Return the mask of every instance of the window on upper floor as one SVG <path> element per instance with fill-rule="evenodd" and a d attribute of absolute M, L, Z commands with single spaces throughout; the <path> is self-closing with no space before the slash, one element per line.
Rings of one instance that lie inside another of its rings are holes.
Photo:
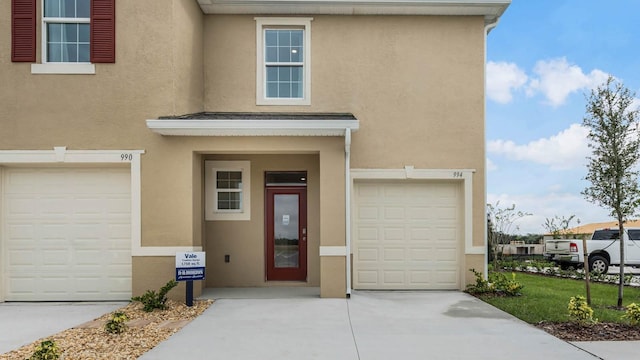
<path fill-rule="evenodd" d="M 256 36 L 257 40 L 256 101 L 257 105 L 310 105 L 311 88 L 310 83 L 310 60 L 311 18 L 267 18 L 255 18 L 257 26 Z"/>
<path fill-rule="evenodd" d="M 115 63 L 115 0 L 12 0 L 12 62 L 32 62 L 32 73 L 95 74 L 95 63 Z M 40 25 L 41 51 L 41 62 L 36 64 L 36 32 L 38 28 L 36 16 L 39 5 L 41 17 Z"/>
<path fill-rule="evenodd" d="M 90 63 L 90 0 L 44 0 L 42 34 L 43 42 L 42 54 L 43 63 Z"/>

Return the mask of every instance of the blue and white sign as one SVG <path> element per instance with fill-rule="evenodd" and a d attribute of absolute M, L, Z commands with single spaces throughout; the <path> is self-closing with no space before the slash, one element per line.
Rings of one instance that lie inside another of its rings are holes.
<path fill-rule="evenodd" d="M 205 279 L 205 252 L 178 252 L 176 255 L 176 281 L 182 281 L 201 280 Z"/>

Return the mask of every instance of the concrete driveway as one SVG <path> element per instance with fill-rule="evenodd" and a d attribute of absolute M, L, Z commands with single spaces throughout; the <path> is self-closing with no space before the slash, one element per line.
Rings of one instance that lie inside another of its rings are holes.
<path fill-rule="evenodd" d="M 47 337 L 72 327 L 94 319 L 124 306 L 127 302 L 103 302 L 55 303 L 20 303 L 0 303 L 0 354 L 17 349 L 41 338 Z"/>
<path fill-rule="evenodd" d="M 566 360 L 579 359 L 595 359 L 599 357 L 550 335 L 464 293 L 458 292 L 355 292 L 350 299 L 321 299 L 312 297 L 290 298 L 219 298 L 206 312 L 169 339 L 141 357 L 141 359 L 329 359 L 333 360 L 418 359 L 539 359 L 549 358 Z"/>

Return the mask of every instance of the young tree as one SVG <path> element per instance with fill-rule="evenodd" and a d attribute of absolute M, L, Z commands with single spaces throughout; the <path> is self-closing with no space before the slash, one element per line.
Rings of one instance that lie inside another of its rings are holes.
<path fill-rule="evenodd" d="M 620 274 L 617 305 L 621 308 L 623 299 L 624 271 L 624 222 L 636 213 L 640 200 L 640 190 L 638 186 L 638 171 L 636 166 L 640 157 L 640 139 L 637 119 L 639 111 L 630 109 L 636 95 L 611 76 L 604 84 L 591 91 L 586 107 L 586 114 L 583 120 L 583 125 L 589 129 L 588 139 L 592 154 L 588 159 L 586 179 L 592 184 L 585 188 L 582 193 L 587 200 L 611 211 L 611 216 L 615 217 L 619 225 L 620 269 Z"/>
<path fill-rule="evenodd" d="M 493 259 L 494 269 L 497 270 L 498 264 L 498 245 L 501 244 L 508 243 L 507 239 L 510 239 L 510 231 L 519 229 L 516 225 L 514 229 L 514 222 L 525 216 L 528 216 L 532 214 L 515 210 L 515 203 L 508 207 L 500 207 L 500 203 L 498 200 L 495 205 L 491 204 L 487 204 L 487 209 L 488 235 L 487 233 L 488 242 Z"/>

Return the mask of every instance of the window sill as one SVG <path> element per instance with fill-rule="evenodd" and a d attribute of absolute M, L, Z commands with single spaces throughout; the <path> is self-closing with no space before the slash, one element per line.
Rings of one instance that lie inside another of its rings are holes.
<path fill-rule="evenodd" d="M 35 74 L 95 74 L 95 64 L 57 64 L 47 63 L 45 64 L 31 64 L 31 73 Z"/>
<path fill-rule="evenodd" d="M 278 105 L 293 106 L 300 105 L 302 106 L 307 105 L 311 105 L 310 99 L 295 99 L 291 98 L 291 99 L 287 98 L 277 99 L 256 99 L 256 105 L 272 105 L 270 106 Z"/>

